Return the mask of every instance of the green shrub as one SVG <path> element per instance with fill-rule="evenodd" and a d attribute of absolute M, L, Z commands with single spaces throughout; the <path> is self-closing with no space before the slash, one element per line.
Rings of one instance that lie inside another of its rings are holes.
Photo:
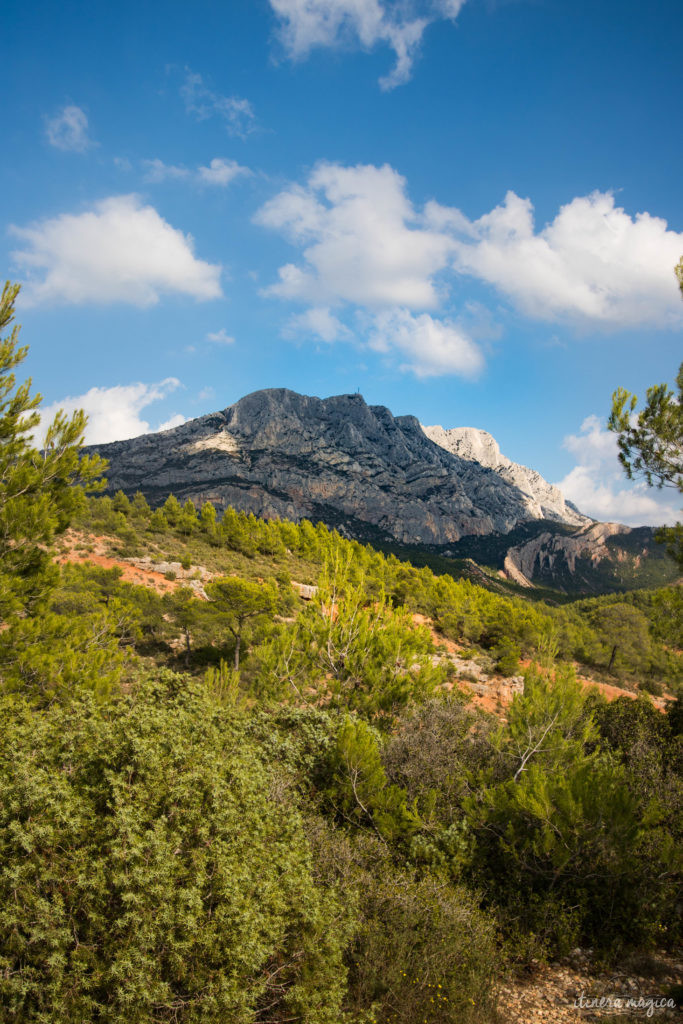
<path fill-rule="evenodd" d="M 61 1024 L 148 1024 L 152 1021 L 180 1024 L 251 1024 L 256 1020 L 304 1020 L 313 1024 L 338 1024 L 346 974 L 340 958 L 347 933 L 346 915 L 330 888 L 324 891 L 313 883 L 307 844 L 296 812 L 269 799 L 269 772 L 232 717 L 181 678 L 167 673 L 160 682 L 143 684 L 134 696 L 112 703 L 102 712 L 87 696 L 37 715 L 22 702 L 1 702 L 5 743 L 0 760 L 0 1001 L 7 1020 Z"/>
<path fill-rule="evenodd" d="M 360 924 L 352 950 L 349 977 L 349 999 L 352 1013 L 371 1008 L 373 1018 L 395 1024 L 470 1024 L 492 1020 L 496 1001 L 496 978 L 499 959 L 492 919 L 480 911 L 473 896 L 465 889 L 449 885 L 442 878 L 428 874 L 420 877 L 407 870 L 392 869 L 388 864 L 379 863 L 373 873 L 365 877 L 359 910 Z"/>

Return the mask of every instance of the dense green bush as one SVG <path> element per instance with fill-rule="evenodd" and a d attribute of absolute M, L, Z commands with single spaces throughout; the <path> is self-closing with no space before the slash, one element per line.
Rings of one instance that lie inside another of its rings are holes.
<path fill-rule="evenodd" d="M 309 852 L 297 813 L 269 799 L 269 773 L 238 725 L 179 677 L 167 675 L 160 682 L 143 684 L 133 698 L 118 700 L 101 711 L 87 695 L 38 715 L 22 702 L 3 701 L 2 714 L 5 733 L 0 765 L 0 1000 L 3 1018 L 19 1022 L 148 1024 L 152 1021 L 222 1023 L 291 1020 L 337 1024 L 345 985 L 342 951 L 348 931 L 347 918 L 331 886 L 323 890 L 313 882 Z"/>
<path fill-rule="evenodd" d="M 609 951 L 662 941 L 669 926 L 677 866 L 676 839 L 680 829 L 680 798 L 673 822 L 659 801 L 648 799 L 647 782 L 636 783 L 630 760 L 659 780 L 657 756 L 646 753 L 631 730 L 640 721 L 656 745 L 657 733 L 667 729 L 664 717 L 646 704 L 624 698 L 625 705 L 615 711 L 598 704 L 598 713 L 570 672 L 562 669 L 551 675 L 529 670 L 523 695 L 516 695 L 507 719 L 496 737 L 497 767 L 481 772 L 467 804 L 474 841 L 471 876 L 503 911 L 510 934 L 535 934 L 551 953 L 565 953 L 572 945 L 585 944 Z M 615 756 L 621 747 L 624 757 Z"/>

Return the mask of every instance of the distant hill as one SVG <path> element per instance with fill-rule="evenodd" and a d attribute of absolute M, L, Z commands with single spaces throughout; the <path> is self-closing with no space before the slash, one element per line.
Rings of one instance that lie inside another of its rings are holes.
<path fill-rule="evenodd" d="M 501 569 L 512 581 L 567 587 L 567 577 L 575 573 L 576 558 L 565 559 L 557 581 L 554 570 L 562 560 L 543 556 L 537 543 L 534 557 L 519 550 L 519 537 L 536 542 L 539 534 L 555 537 L 590 528 L 592 523 L 538 474 L 503 457 L 494 439 L 483 431 L 423 428 L 413 416 L 394 417 L 385 406 L 370 406 L 357 394 L 318 399 L 280 388 L 254 392 L 224 410 L 192 420 L 168 431 L 92 447 L 109 460 L 109 490 L 131 494 L 140 490 L 154 506 L 162 503 L 172 491 L 180 500 L 211 501 L 219 511 L 229 506 L 265 517 L 320 520 L 347 536 L 382 546 L 398 545 L 422 548 L 449 556 L 470 557 Z M 637 586 L 638 571 L 650 558 L 651 530 L 634 556 L 627 586 Z M 590 570 L 579 557 L 583 584 L 597 563 L 622 558 L 617 549 L 602 543 L 598 558 L 589 555 Z M 603 564 L 598 575 L 602 581 L 610 576 Z M 587 592 L 599 591 L 603 586 L 587 583 Z M 621 526 L 615 533 L 626 537 L 630 529 Z"/>

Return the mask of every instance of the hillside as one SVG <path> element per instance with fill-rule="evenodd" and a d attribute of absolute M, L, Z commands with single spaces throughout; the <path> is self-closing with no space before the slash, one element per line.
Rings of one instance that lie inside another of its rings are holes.
<path fill-rule="evenodd" d="M 558 657 L 574 662 L 585 685 L 596 684 L 610 697 L 642 688 L 657 692 L 661 686 L 676 690 L 683 675 L 683 661 L 669 653 L 668 647 L 683 647 L 683 637 L 676 625 L 681 599 L 680 588 L 665 588 L 563 604 L 526 601 L 523 587 L 512 592 L 472 566 L 462 565 L 459 579 L 441 570 L 439 574 L 347 539 L 319 524 L 266 521 L 228 509 L 220 521 L 208 503 L 199 515 L 190 501 L 182 507 L 173 496 L 153 513 L 140 494 L 132 504 L 121 492 L 113 499 L 96 497 L 58 544 L 59 563 L 95 567 L 114 572 L 124 586 L 140 585 L 160 595 L 186 590 L 206 602 L 208 584 L 228 574 L 248 581 L 276 581 L 283 607 L 292 608 L 290 593 L 310 599 L 330 562 L 353 566 L 353 575 L 369 593 L 382 591 L 392 604 L 404 605 L 418 622 L 425 624 L 449 665 L 449 677 L 462 680 L 473 693 L 507 704 L 514 693 L 497 664 L 513 666 L 507 674 L 519 685 L 522 668 L 537 656 L 552 635 Z M 214 647 L 209 662 L 229 654 L 230 644 Z M 609 673 L 605 672 L 616 643 L 619 653 Z M 209 626 L 205 624 L 198 632 L 206 639 Z"/>
<path fill-rule="evenodd" d="M 96 534 L 83 530 L 69 530 L 59 542 L 56 560 L 62 566 L 82 566 L 87 574 L 90 566 L 110 571 L 121 583 L 143 587 L 163 597 L 188 587 L 198 601 L 208 601 L 205 585 L 228 572 L 245 579 L 282 572 L 282 560 L 267 558 L 260 564 L 228 557 L 205 559 L 213 564 L 213 568 L 191 561 L 188 566 L 188 544 L 171 542 L 162 550 L 156 543 L 143 544 L 136 555 L 124 556 L 117 534 Z M 435 647 L 437 663 L 448 666 L 451 681 L 444 685 L 444 693 L 455 687 L 477 707 L 495 714 L 504 714 L 515 694 L 523 691 L 523 673 L 531 664 L 529 657 L 519 661 L 516 672 L 508 676 L 496 670 L 494 661 L 484 648 L 473 649 L 472 644 L 449 639 L 437 630 L 434 621 L 415 611 L 412 616 L 415 625 L 427 625 Z M 593 688 L 608 700 L 622 698 L 637 699 L 637 689 L 621 684 L 618 675 L 607 682 L 600 676 L 599 667 L 582 666 L 576 663 L 580 685 L 589 690 Z M 292 579 L 291 588 L 301 602 L 308 602 L 316 596 L 316 584 Z M 299 575 L 308 580 L 318 579 L 319 563 L 315 560 L 298 560 Z M 652 696 L 653 704 L 661 711 L 666 711 L 673 698 L 668 690 L 664 696 Z M 189 546 L 199 558 L 202 545 Z"/>
<path fill-rule="evenodd" d="M 100 496 L 106 463 L 79 450 L 84 416 L 58 417 L 41 452 L 27 438 L 35 402 L 21 386 L 2 415 L 5 464 L 0 500 L 0 705 L 4 743 L 0 745 L 0 1016 L 27 1022 L 138 1024 L 286 1024 L 467 1024 L 528 1023 L 547 1005 L 558 1020 L 572 1020 L 582 984 L 602 990 L 616 979 L 646 999 L 648 979 L 658 978 L 668 1013 L 676 1000 L 681 789 L 682 592 L 674 586 L 561 602 L 470 562 L 417 545 L 420 565 L 343 536 L 321 522 L 269 518 L 159 492 L 153 509 L 141 491 Z M 383 411 L 361 409 L 361 418 L 388 428 L 378 442 L 362 441 L 365 465 L 391 438 L 405 487 L 416 468 L 422 510 L 425 462 L 452 470 L 457 456 L 442 452 L 410 420 L 405 430 Z M 495 470 L 459 460 L 501 495 L 510 487 Z M 4 347 L 7 367 L 21 361 L 14 335 Z M 321 403 L 331 455 L 333 410 Z M 234 433 L 220 443 L 234 456 Z M 7 287 L 5 318 L 17 290 Z"/>
<path fill-rule="evenodd" d="M 225 993 L 226 1019 L 249 1021 L 234 1009 L 246 995 L 256 1007 L 276 1001 L 282 1019 L 304 1000 L 307 1019 L 324 1024 L 421 1019 L 440 1024 L 533 1024 L 548 1006 L 559 1022 L 577 1020 L 574 1002 L 587 984 L 602 992 L 617 981 L 639 998 L 661 984 L 667 1000 L 678 978 L 673 880 L 668 882 L 676 825 L 668 820 L 679 799 L 674 704 L 683 676 L 680 590 L 671 587 L 550 607 L 413 565 L 310 522 L 273 521 L 168 497 L 158 509 L 120 493 L 84 501 L 53 552 L 60 572 L 37 619 L 19 619 L 0 635 L 0 656 L 11 756 L 0 760 L 4 791 L 24 822 L 20 835 L 0 818 L 0 841 L 7 865 L 22 863 L 22 888 L 3 888 L 9 928 L 23 928 L 32 891 L 49 892 L 48 908 L 68 904 L 69 929 L 49 918 L 41 927 L 66 952 L 55 984 L 69 983 L 60 1021 L 81 1020 L 69 1000 L 88 988 L 78 971 L 77 949 L 88 940 L 101 971 L 121 955 L 118 931 L 127 923 L 123 957 L 152 949 L 138 976 L 146 984 L 158 965 L 175 991 L 203 991 L 228 969 L 241 972 Z M 42 949 L 30 949 L 6 986 L 12 999 L 24 1001 L 29 962 L 36 1005 L 54 1006 Z M 253 920 L 267 933 L 257 969 L 241 963 Z M 168 947 L 195 958 L 192 978 L 177 980 Z M 315 1014 L 335 990 L 335 1013 Z M 638 950 L 666 946 L 645 964 Z M 653 793 L 666 802 L 667 813 L 656 817 Z M 205 973 L 219 948 L 217 974 Z M 237 870 L 246 898 L 233 890 Z"/>

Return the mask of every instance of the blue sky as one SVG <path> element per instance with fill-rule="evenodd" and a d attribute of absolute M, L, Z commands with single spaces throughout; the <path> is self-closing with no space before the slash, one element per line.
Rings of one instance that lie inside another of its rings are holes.
<path fill-rule="evenodd" d="M 368 401 L 430 423 L 490 430 L 508 456 L 536 468 L 596 518 L 653 524 L 674 517 L 677 496 L 627 486 L 603 424 L 617 384 L 636 391 L 674 376 L 682 355 L 683 308 L 672 271 L 683 250 L 680 98 L 683 9 L 677 0 L 643 4 L 625 0 L 405 0 L 198 0 L 194 3 L 10 2 L 4 5 L 0 75 L 3 95 L 2 242 L 7 277 L 24 282 L 20 306 L 23 341 L 31 346 L 26 366 L 49 411 L 61 406 L 89 411 L 89 440 L 121 438 L 223 408 L 254 389 L 282 386 L 321 396 L 360 390 Z"/>

